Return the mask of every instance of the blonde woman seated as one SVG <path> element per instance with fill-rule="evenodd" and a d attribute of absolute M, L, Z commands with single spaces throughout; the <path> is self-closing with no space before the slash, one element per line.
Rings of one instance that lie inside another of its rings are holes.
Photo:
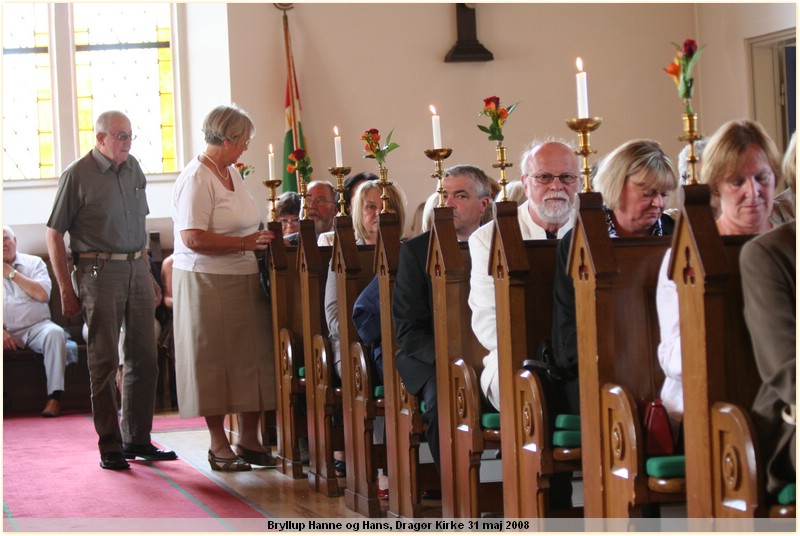
<path fill-rule="evenodd" d="M 772 227 L 769 217 L 772 211 L 774 191 L 780 168 L 780 155 L 775 145 L 760 124 L 747 120 L 735 120 L 725 124 L 713 135 L 704 152 L 704 161 L 700 181 L 710 187 L 712 196 L 711 203 L 717 217 L 716 224 L 720 235 L 746 235 L 761 234 Z M 657 307 L 660 327 L 659 362 L 666 376 L 661 393 L 662 402 L 669 413 L 677 448 L 681 448 L 680 431 L 683 414 L 681 342 L 678 297 L 676 284 L 666 276 L 671 253 L 671 249 L 666 252 L 660 271 L 657 292 Z"/>

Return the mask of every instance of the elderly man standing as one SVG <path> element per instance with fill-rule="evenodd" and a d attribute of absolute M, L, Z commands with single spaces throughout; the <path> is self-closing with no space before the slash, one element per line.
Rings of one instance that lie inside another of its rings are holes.
<path fill-rule="evenodd" d="M 520 164 L 521 178 L 528 200 L 518 208 L 517 212 L 523 240 L 561 238 L 573 225 L 573 203 L 578 186 L 579 162 L 573 150 L 565 143 L 557 141 L 540 142 L 535 140 L 523 152 Z M 469 244 L 472 263 L 469 302 L 472 313 L 472 326 L 478 340 L 490 352 L 483 360 L 484 367 L 481 377 L 481 387 L 489 402 L 499 410 L 500 402 L 497 354 L 497 335 L 494 278 L 488 273 L 489 257 L 494 224 L 491 222 L 483 226 L 470 237 Z"/>
<path fill-rule="evenodd" d="M 425 434 L 438 472 L 440 459 L 432 295 L 432 283 L 426 268 L 426 262 L 431 233 L 428 231 L 406 242 L 401 246 L 393 296 L 393 319 L 399 352 L 396 358 L 396 367 L 408 391 L 424 400 L 426 405 L 423 421 L 428 425 Z M 453 220 L 458 240 L 465 241 L 479 228 L 482 216 L 490 205 L 492 181 L 481 169 L 471 166 L 461 165 L 447 169 L 442 184 L 447 207 L 453 207 Z"/>
<path fill-rule="evenodd" d="M 145 218 L 149 211 L 146 195 L 146 179 L 137 161 L 129 152 L 134 138 L 129 118 L 120 111 L 106 111 L 97 118 L 95 129 L 96 145 L 92 151 L 70 165 L 60 178 L 53 209 L 47 225 L 46 240 L 55 275 L 60 287 L 62 307 L 65 316 L 72 317 L 82 314 L 88 328 L 88 359 L 94 424 L 99 437 L 100 467 L 119 471 L 130 467 L 126 459 L 169 460 L 178 458 L 174 452 L 158 450 L 150 440 L 157 378 L 157 351 L 153 318 L 154 306 L 160 299 L 160 291 L 150 271 L 145 250 L 147 243 Z M 119 360 L 118 342 L 123 321 L 126 331 L 123 371 L 122 418 L 118 420 L 117 392 L 115 379 Z M 64 235 L 68 232 L 75 267 L 76 285 L 72 284 L 68 271 Z"/>
<path fill-rule="evenodd" d="M 6 226 L 3 230 L 3 269 L 4 273 L 3 344 L 4 349 L 13 350 L 27 346 L 33 351 L 42 355 L 47 381 L 48 400 L 41 415 L 45 417 L 56 417 L 61 413 L 60 399 L 64 389 L 64 377 L 66 365 L 66 336 L 63 329 L 51 320 L 49 301 L 52 284 L 44 261 L 36 256 L 17 252 L 17 240 L 11 228 Z"/>

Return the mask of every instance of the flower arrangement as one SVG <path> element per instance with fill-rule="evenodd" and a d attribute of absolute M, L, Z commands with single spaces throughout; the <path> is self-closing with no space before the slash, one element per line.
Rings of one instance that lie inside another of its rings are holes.
<path fill-rule="evenodd" d="M 288 157 L 293 163 L 289 163 L 286 170 L 290 173 L 300 172 L 301 177 L 305 178 L 309 177 L 313 173 L 313 169 L 311 166 L 311 162 L 310 158 L 302 148 L 297 148 Z"/>
<path fill-rule="evenodd" d="M 386 139 L 386 144 L 381 148 L 380 143 L 381 137 L 379 131 L 373 128 L 366 131 L 362 134 L 360 139 L 366 143 L 364 150 L 367 154 L 363 157 L 374 159 L 378 162 L 379 168 L 383 168 L 387 154 L 393 150 L 399 147 L 399 145 L 391 141 L 393 130 L 389 133 Z"/>
<path fill-rule="evenodd" d="M 478 124 L 478 128 L 489 135 L 489 140 L 496 141 L 500 144 L 504 140 L 504 136 L 502 132 L 502 126 L 509 116 L 514 110 L 518 103 L 513 104 L 505 108 L 501 106 L 499 96 L 492 96 L 484 99 L 484 108 L 477 114 L 480 116 L 489 116 L 492 124 L 488 127 Z"/>
<path fill-rule="evenodd" d="M 238 161 L 235 165 L 236 170 L 240 173 L 242 180 L 246 179 L 247 177 L 255 171 L 255 167 L 252 165 L 246 165 Z"/>
<path fill-rule="evenodd" d="M 685 111 L 687 115 L 693 115 L 693 111 L 691 103 L 694 87 L 694 80 L 691 74 L 692 70 L 697 62 L 704 46 L 699 48 L 696 42 L 691 39 L 686 39 L 682 46 L 672 43 L 676 47 L 677 51 L 672 63 L 662 70 L 672 77 L 677 87 L 679 98 L 683 99 L 685 104 Z"/>

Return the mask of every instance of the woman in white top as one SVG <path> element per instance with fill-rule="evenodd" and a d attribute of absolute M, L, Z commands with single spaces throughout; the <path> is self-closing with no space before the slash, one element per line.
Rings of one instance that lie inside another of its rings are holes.
<path fill-rule="evenodd" d="M 182 417 L 204 416 L 210 433 L 209 464 L 214 471 L 249 471 L 252 465 L 275 466 L 275 460 L 259 441 L 259 422 L 261 412 L 275 408 L 275 385 L 272 336 L 269 305 L 259 283 L 259 270 L 255 253 L 266 249 L 273 238 L 272 231 L 262 230 L 261 213 L 233 165 L 247 148 L 255 129 L 246 113 L 234 106 L 222 105 L 211 111 L 202 125 L 207 149 L 187 165 L 176 181 L 173 195 L 174 245 L 173 263 L 174 337 L 179 410 Z M 224 429 L 224 415 L 241 413 L 237 453 L 233 451 Z"/>
<path fill-rule="evenodd" d="M 773 196 L 780 169 L 780 155 L 774 143 L 760 124 L 749 120 L 734 120 L 725 124 L 714 134 L 705 149 L 703 158 L 704 162 L 699 182 L 709 185 L 712 194 L 711 205 L 715 212 L 717 229 L 721 235 L 747 235 L 760 234 L 773 227 L 769 219 L 773 206 Z M 666 376 L 661 393 L 662 401 L 670 416 L 674 438 L 678 441 L 683 414 L 681 343 L 678 298 L 676 284 L 666 276 L 671 253 L 671 249 L 666 252 L 661 266 L 657 291 L 657 307 L 660 327 L 659 362 Z"/>

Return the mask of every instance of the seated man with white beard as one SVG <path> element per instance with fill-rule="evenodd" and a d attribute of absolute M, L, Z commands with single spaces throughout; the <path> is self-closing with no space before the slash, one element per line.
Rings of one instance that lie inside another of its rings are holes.
<path fill-rule="evenodd" d="M 534 141 L 523 152 L 520 160 L 521 180 L 528 200 L 518 207 L 518 219 L 523 240 L 559 239 L 573 226 L 573 202 L 578 188 L 579 162 L 575 153 L 564 141 Z M 469 245 L 472 262 L 470 285 L 469 305 L 472 311 L 472 328 L 478 340 L 490 352 L 483 360 L 484 367 L 480 380 L 482 390 L 490 403 L 499 410 L 500 406 L 499 380 L 497 357 L 497 335 L 494 279 L 488 272 L 490 249 L 494 226 L 493 221 L 484 225 L 469 237 Z"/>

